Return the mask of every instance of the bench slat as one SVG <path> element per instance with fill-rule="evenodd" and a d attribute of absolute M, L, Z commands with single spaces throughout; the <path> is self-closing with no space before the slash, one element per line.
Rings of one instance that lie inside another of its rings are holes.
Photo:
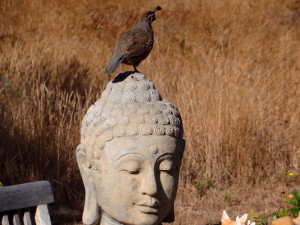
<path fill-rule="evenodd" d="M 48 181 L 39 181 L 35 182 L 15 185 L 0 188 L 0 212 L 18 209 L 26 208 L 44 204 L 48 204 L 54 202 L 54 198 L 52 190 L 51 185 Z"/>
<path fill-rule="evenodd" d="M 20 217 L 18 213 L 15 213 L 13 217 L 13 224 L 16 225 L 22 225 L 21 222 Z"/>
<path fill-rule="evenodd" d="M 48 210 L 47 204 L 43 204 L 45 205 L 41 205 L 37 206 L 35 217 L 35 219 L 36 225 L 51 225 L 51 222 Z"/>
<path fill-rule="evenodd" d="M 24 214 L 23 219 L 24 225 L 32 225 L 31 217 L 30 212 L 31 211 L 25 211 Z"/>
<path fill-rule="evenodd" d="M 9 223 L 9 219 L 7 215 L 4 215 L 2 218 L 2 225 L 11 225 Z"/>

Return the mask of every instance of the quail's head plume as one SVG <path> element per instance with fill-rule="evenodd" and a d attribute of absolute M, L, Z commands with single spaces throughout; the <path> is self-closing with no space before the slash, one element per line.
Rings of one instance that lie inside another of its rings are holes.
<path fill-rule="evenodd" d="M 159 7 L 158 5 L 153 11 L 149 11 L 144 14 L 140 20 L 141 23 L 141 21 L 146 22 L 150 21 L 150 23 L 151 23 L 156 20 L 155 13 L 156 11 L 160 11 L 161 9 L 160 5 Z"/>
<path fill-rule="evenodd" d="M 155 12 L 161 10 L 161 6 L 157 6 L 153 11 L 149 11 L 144 14 L 143 15 L 135 27 L 123 34 L 119 39 L 116 44 L 113 52 L 112 57 L 105 71 L 106 74 L 113 73 L 118 67 L 122 63 L 133 66 L 135 71 L 137 71 L 136 67 L 140 64 L 141 61 L 147 58 L 151 51 L 153 46 L 154 40 L 153 32 L 152 28 L 151 23 L 156 20 Z"/>

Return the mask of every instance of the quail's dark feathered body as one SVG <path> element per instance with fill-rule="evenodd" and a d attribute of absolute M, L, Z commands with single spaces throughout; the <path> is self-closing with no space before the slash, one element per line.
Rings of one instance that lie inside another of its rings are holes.
<path fill-rule="evenodd" d="M 136 67 L 139 65 L 142 60 L 146 59 L 151 51 L 153 46 L 154 40 L 153 32 L 151 24 L 155 19 L 155 12 L 162 9 L 159 5 L 152 11 L 146 12 L 135 27 L 123 34 L 117 42 L 114 50 L 112 54 L 112 57 L 104 73 L 113 73 L 118 67 L 122 63 L 129 65 L 133 65 L 135 71 L 137 71 Z"/>

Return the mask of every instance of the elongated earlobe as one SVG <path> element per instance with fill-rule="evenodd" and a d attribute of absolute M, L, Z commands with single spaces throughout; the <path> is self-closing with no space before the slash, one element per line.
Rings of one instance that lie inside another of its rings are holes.
<path fill-rule="evenodd" d="M 92 178 L 91 177 L 91 170 L 87 161 L 86 153 L 84 145 L 81 144 L 77 146 L 76 151 L 76 156 L 82 179 L 84 184 L 85 190 L 85 200 L 83 214 L 82 219 L 84 224 L 89 225 L 99 224 L 100 218 L 100 208 L 97 202 L 97 199 L 95 185 Z"/>
<path fill-rule="evenodd" d="M 84 208 L 82 218 L 83 223 L 87 225 L 94 225 L 99 224 L 100 220 L 100 209 L 97 202 L 96 197 L 91 195 L 86 191 Z"/>

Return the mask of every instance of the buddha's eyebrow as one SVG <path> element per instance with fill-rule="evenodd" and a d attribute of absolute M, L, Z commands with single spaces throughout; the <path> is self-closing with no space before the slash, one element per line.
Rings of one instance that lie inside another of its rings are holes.
<path fill-rule="evenodd" d="M 122 158 L 128 155 L 134 154 L 143 155 L 141 153 L 133 152 L 129 153 L 126 153 L 118 157 L 115 161 L 116 162 Z"/>

